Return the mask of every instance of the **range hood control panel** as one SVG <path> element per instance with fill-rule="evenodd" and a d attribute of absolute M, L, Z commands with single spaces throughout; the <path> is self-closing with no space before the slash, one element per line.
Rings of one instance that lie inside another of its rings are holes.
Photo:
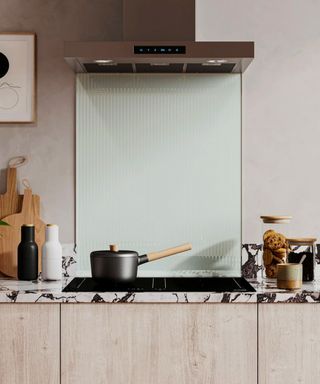
<path fill-rule="evenodd" d="M 134 48 L 134 54 L 161 54 L 159 55 L 166 54 L 186 54 L 186 47 L 184 46 L 167 46 L 161 45 L 157 46 L 153 45 L 135 45 Z"/>

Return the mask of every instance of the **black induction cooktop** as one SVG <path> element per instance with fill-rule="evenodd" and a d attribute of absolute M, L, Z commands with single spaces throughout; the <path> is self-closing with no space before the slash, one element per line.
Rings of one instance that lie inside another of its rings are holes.
<path fill-rule="evenodd" d="M 239 277 L 225 277 L 187 278 L 177 277 L 179 278 L 162 278 L 158 277 L 154 278 L 138 278 L 132 283 L 123 284 L 104 281 L 100 281 L 98 282 L 91 278 L 75 277 L 63 290 L 63 292 L 152 292 L 156 291 L 171 292 L 255 292 L 255 289 L 249 284 L 245 278 Z"/>

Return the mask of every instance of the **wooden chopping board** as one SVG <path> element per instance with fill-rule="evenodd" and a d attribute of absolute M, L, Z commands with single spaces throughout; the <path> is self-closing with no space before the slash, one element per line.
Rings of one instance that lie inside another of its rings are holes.
<path fill-rule="evenodd" d="M 24 194 L 21 213 L 10 215 L 3 218 L 2 220 L 8 223 L 11 226 L 0 226 L 0 271 L 4 274 L 11 277 L 17 277 L 17 248 L 21 240 L 21 225 L 31 223 L 35 225 L 35 239 L 38 245 L 39 265 L 39 271 L 41 271 L 41 254 L 42 246 L 45 240 L 45 223 L 39 218 L 39 211 L 35 204 L 33 204 L 32 197 L 32 189 L 25 189 Z"/>
<path fill-rule="evenodd" d="M 18 195 L 17 190 L 17 169 L 8 167 L 7 170 L 7 189 L 5 193 L 0 195 L 0 219 L 13 214 L 21 212 L 22 207 L 23 195 Z M 39 213 L 40 213 L 40 198 L 37 194 L 32 196 L 33 203 Z"/>
<path fill-rule="evenodd" d="M 20 211 L 19 206 L 19 196 L 17 193 L 17 168 L 7 168 L 7 189 L 5 193 L 0 196 L 0 218 L 2 218 L 18 212 Z"/>

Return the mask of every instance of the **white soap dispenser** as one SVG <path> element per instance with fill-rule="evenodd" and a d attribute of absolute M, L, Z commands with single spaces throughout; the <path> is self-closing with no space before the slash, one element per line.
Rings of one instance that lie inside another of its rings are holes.
<path fill-rule="evenodd" d="M 46 229 L 46 239 L 44 244 L 42 248 L 42 280 L 61 280 L 62 272 L 62 247 L 59 241 L 59 229 L 58 225 L 52 224 L 47 224 Z"/>

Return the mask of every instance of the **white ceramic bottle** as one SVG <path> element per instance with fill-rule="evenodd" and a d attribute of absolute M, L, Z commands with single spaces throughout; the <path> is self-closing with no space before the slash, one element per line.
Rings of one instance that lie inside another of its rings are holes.
<path fill-rule="evenodd" d="M 61 245 L 59 241 L 59 229 L 58 225 L 52 224 L 47 224 L 46 229 L 46 239 L 44 244 L 42 248 L 42 280 L 61 280 L 62 272 L 62 249 Z"/>

